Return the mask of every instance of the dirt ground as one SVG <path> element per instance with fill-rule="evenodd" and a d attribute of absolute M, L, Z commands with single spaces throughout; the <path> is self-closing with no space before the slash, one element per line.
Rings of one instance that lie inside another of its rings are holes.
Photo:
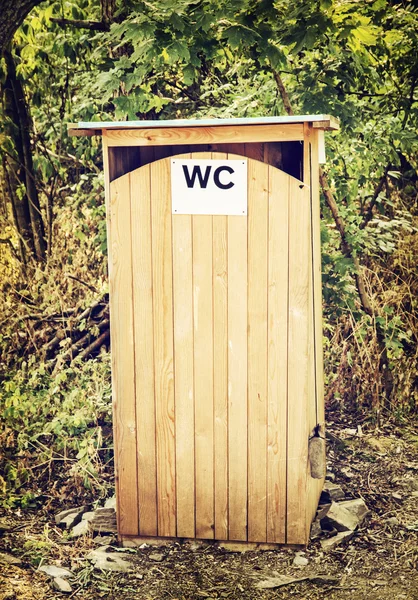
<path fill-rule="evenodd" d="M 132 562 L 132 568 L 127 574 L 96 570 L 86 557 L 97 545 L 90 535 L 70 542 L 54 522 L 54 515 L 41 512 L 9 511 L 2 516 L 2 523 L 7 525 L 0 538 L 0 600 L 36 600 L 66 597 L 82 600 L 95 600 L 100 598 L 124 600 L 196 600 L 200 599 L 261 600 L 296 599 L 407 600 L 418 599 L 418 543 L 418 436 L 409 422 L 402 426 L 388 425 L 379 429 L 365 421 L 361 424 L 330 414 L 327 461 L 331 478 L 343 488 L 347 499 L 362 497 L 372 512 L 371 517 L 349 542 L 327 553 L 321 549 L 321 539 L 314 540 L 304 551 L 309 564 L 302 567 L 294 566 L 295 550 L 281 548 L 271 551 L 230 552 L 216 545 L 171 543 L 159 548 L 147 547 L 121 552 L 120 556 Z M 51 579 L 36 569 L 40 562 L 68 567 L 75 575 L 70 581 L 72 593 L 64 594 L 53 589 Z M 259 588 L 260 583 L 278 575 L 310 579 L 275 588 Z M 13 558 L 21 560 L 20 564 L 9 564 Z"/>

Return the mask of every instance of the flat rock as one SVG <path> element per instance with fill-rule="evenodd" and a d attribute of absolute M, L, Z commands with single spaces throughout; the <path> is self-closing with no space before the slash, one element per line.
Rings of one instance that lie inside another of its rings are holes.
<path fill-rule="evenodd" d="M 116 512 L 116 497 L 114 496 L 112 497 L 107 499 L 104 505 L 104 508 L 109 509 L 114 509 Z"/>
<path fill-rule="evenodd" d="M 22 561 L 18 558 L 7 553 L 4 553 L 0 552 L 0 563 L 4 563 L 14 565 L 21 565 Z"/>
<path fill-rule="evenodd" d="M 364 501 L 360 498 L 341 502 L 338 503 L 340 507 L 342 507 L 350 512 L 354 516 L 358 519 L 358 524 L 361 524 L 371 513 Z"/>
<path fill-rule="evenodd" d="M 93 541 L 97 546 L 111 545 L 115 540 L 114 536 L 103 536 L 99 535 L 94 538 L 93 537 Z"/>
<path fill-rule="evenodd" d="M 58 591 L 64 593 L 70 593 L 72 592 L 72 588 L 68 581 L 65 579 L 60 577 L 56 577 L 53 581 L 53 587 Z"/>
<path fill-rule="evenodd" d="M 113 508 L 99 508 L 94 511 L 94 516 L 90 522 L 92 530 L 99 533 L 103 532 L 108 533 L 117 533 L 117 528 L 116 513 Z"/>
<path fill-rule="evenodd" d="M 80 521 L 83 513 L 87 511 L 87 507 L 83 505 L 84 506 L 74 507 L 60 512 L 55 515 L 55 521 L 57 525 L 63 524 L 66 529 L 70 529 Z"/>
<path fill-rule="evenodd" d="M 149 555 L 149 559 L 155 562 L 162 562 L 164 559 L 164 555 L 160 553 L 154 553 Z"/>
<path fill-rule="evenodd" d="M 89 512 L 85 512 L 82 516 L 82 521 L 88 521 L 88 522 L 92 521 L 95 515 L 95 512 L 93 511 L 87 511 Z"/>
<path fill-rule="evenodd" d="M 331 551 L 344 542 L 349 541 L 353 537 L 354 533 L 353 531 L 343 531 L 332 537 L 327 539 L 321 540 L 321 547 L 324 552 Z"/>
<path fill-rule="evenodd" d="M 62 579 L 73 576 L 73 573 L 69 570 L 65 568 L 53 565 L 43 565 L 37 570 L 43 572 L 51 577 L 56 578 L 60 578 Z"/>
<path fill-rule="evenodd" d="M 293 563 L 294 566 L 304 567 L 308 565 L 309 561 L 308 560 L 304 555 L 305 554 L 301 552 L 297 552 L 294 558 Z"/>
<path fill-rule="evenodd" d="M 80 537 L 89 533 L 90 531 L 89 521 L 85 520 L 81 520 L 72 530 L 69 537 L 71 538 L 75 538 Z"/>
<path fill-rule="evenodd" d="M 107 552 L 108 546 L 104 546 L 89 553 L 87 557 L 93 564 L 95 569 L 100 570 L 118 572 L 128 572 L 132 567 L 131 563 L 124 559 L 116 552 Z"/>
<path fill-rule="evenodd" d="M 325 481 L 323 489 L 321 495 L 320 499 L 320 503 L 329 503 L 334 501 L 344 500 L 345 494 L 341 487 L 333 482 Z"/>
<path fill-rule="evenodd" d="M 324 516 L 320 520 L 322 529 L 328 530 L 335 529 L 340 532 L 345 531 L 353 531 L 357 528 L 359 521 L 356 515 L 346 508 L 335 502 L 333 502 Z"/>

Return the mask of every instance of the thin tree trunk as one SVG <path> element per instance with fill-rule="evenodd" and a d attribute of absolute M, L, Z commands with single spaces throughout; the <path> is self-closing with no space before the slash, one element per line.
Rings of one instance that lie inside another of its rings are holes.
<path fill-rule="evenodd" d="M 15 124 L 19 133 L 19 139 L 16 139 L 17 145 L 20 145 L 20 150 L 23 160 L 23 174 L 27 196 L 34 249 L 36 258 L 40 261 L 44 260 L 46 253 L 45 232 L 35 180 L 32 156 L 30 132 L 31 126 L 31 120 L 25 98 L 23 87 L 19 79 L 17 78 L 15 64 L 10 50 L 4 52 L 8 78 L 13 92 L 17 121 Z"/>

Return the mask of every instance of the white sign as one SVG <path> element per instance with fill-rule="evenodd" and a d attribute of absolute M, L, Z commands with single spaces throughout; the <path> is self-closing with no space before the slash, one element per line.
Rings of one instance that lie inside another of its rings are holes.
<path fill-rule="evenodd" d="M 247 160 L 192 159 L 172 158 L 171 166 L 172 214 L 227 215 L 247 215 Z"/>

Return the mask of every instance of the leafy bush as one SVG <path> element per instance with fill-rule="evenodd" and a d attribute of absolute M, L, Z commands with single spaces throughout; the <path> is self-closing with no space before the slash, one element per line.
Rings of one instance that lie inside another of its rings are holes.
<path fill-rule="evenodd" d="M 70 367 L 63 367 L 56 373 L 49 373 L 44 364 L 37 364 L 32 357 L 28 364 L 0 384 L 0 414 L 5 427 L 0 439 L 3 457 L 0 471 L 4 473 L 3 488 L 5 505 L 28 504 L 42 494 L 44 484 L 54 475 L 60 483 L 53 485 L 57 497 L 84 489 L 93 491 L 95 495 L 106 494 L 106 468 L 112 458 L 111 433 L 111 399 L 109 354 L 103 353 L 100 358 L 83 363 L 74 362 Z"/>

